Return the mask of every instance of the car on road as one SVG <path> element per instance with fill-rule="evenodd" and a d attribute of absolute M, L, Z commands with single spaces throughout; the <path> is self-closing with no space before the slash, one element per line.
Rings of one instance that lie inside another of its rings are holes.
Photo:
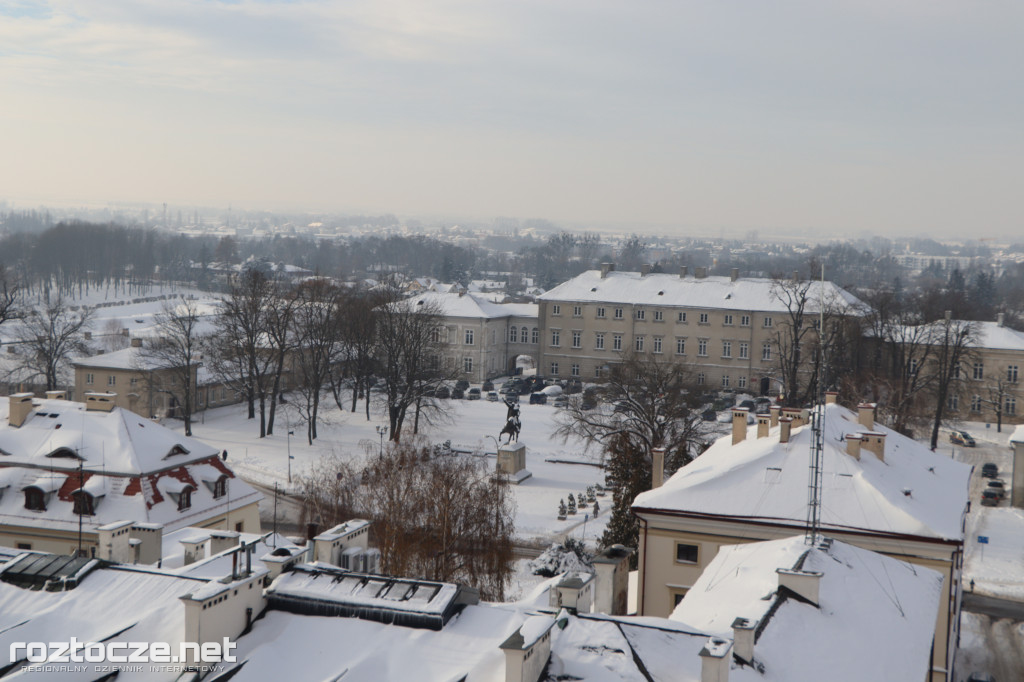
<path fill-rule="evenodd" d="M 982 492 L 981 502 L 982 506 L 998 506 L 1002 496 L 993 489 L 989 488 Z"/>
<path fill-rule="evenodd" d="M 553 406 L 557 408 L 563 408 L 567 407 L 568 403 L 568 399 L 566 395 L 560 395 L 555 398 L 553 402 Z"/>
<path fill-rule="evenodd" d="M 976 443 L 972 436 L 968 432 L 960 430 L 955 430 L 950 433 L 949 442 L 967 447 L 975 447 Z"/>
<path fill-rule="evenodd" d="M 490 380 L 485 380 L 481 387 L 484 392 L 489 392 L 494 390 L 494 383 Z"/>
<path fill-rule="evenodd" d="M 989 481 L 987 485 L 986 490 L 991 490 L 996 491 L 1001 498 L 1005 497 L 1006 490 L 1005 489 L 1005 485 L 1003 481 L 998 479 L 994 479 Z"/>
<path fill-rule="evenodd" d="M 988 462 L 983 464 L 981 472 L 982 477 L 989 478 L 997 478 L 999 471 L 997 465 L 990 462 Z"/>
<path fill-rule="evenodd" d="M 707 422 L 714 422 L 717 417 L 717 412 L 712 409 L 706 409 L 702 414 L 702 419 Z"/>
<path fill-rule="evenodd" d="M 469 382 L 466 380 L 458 380 L 455 384 L 455 388 L 465 391 L 469 388 Z"/>
<path fill-rule="evenodd" d="M 458 399 L 460 400 L 465 398 L 465 393 L 463 389 L 459 388 L 452 389 L 451 398 L 454 399 Z"/>
<path fill-rule="evenodd" d="M 755 402 L 752 400 L 745 400 L 739 403 L 738 407 L 745 408 L 751 411 L 751 412 L 755 412 Z"/>
<path fill-rule="evenodd" d="M 538 404 L 543 405 L 547 403 L 547 395 L 540 392 L 530 394 L 529 404 L 533 405 Z"/>
<path fill-rule="evenodd" d="M 450 389 L 446 386 L 441 386 L 436 389 L 435 394 L 436 398 L 444 399 L 448 399 L 451 397 L 451 393 Z"/>
<path fill-rule="evenodd" d="M 465 399 L 469 400 L 480 400 L 482 396 L 480 388 L 473 387 L 469 389 Z"/>
<path fill-rule="evenodd" d="M 499 394 L 492 390 L 487 393 L 486 398 L 488 401 L 495 402 L 499 401 Z"/>

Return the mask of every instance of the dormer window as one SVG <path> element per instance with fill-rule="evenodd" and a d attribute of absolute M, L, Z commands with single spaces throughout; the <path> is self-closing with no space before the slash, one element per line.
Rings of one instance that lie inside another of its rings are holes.
<path fill-rule="evenodd" d="M 37 487 L 31 486 L 24 489 L 25 497 L 25 508 L 34 511 L 46 511 L 46 496 L 44 492 Z"/>
<path fill-rule="evenodd" d="M 47 457 L 52 458 L 60 458 L 82 460 L 83 458 L 69 448 L 62 447 L 48 454 Z"/>
<path fill-rule="evenodd" d="M 190 486 L 185 486 L 178 495 L 178 511 L 183 511 L 188 510 L 191 506 L 191 495 L 194 489 Z"/>
<path fill-rule="evenodd" d="M 215 499 L 220 498 L 226 495 L 228 477 L 224 475 L 214 482 L 213 489 L 213 495 Z"/>
<path fill-rule="evenodd" d="M 91 516 L 95 514 L 95 499 L 90 493 L 80 490 L 73 493 L 74 512 L 76 515 Z"/>
<path fill-rule="evenodd" d="M 169 451 L 165 457 L 166 458 L 174 456 L 179 455 L 189 454 L 189 451 L 180 444 L 175 444 Z"/>

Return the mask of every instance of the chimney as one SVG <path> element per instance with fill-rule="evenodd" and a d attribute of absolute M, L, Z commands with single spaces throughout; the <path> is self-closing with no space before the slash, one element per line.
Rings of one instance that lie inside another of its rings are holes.
<path fill-rule="evenodd" d="M 867 432 L 861 434 L 862 448 L 874 453 L 880 461 L 884 462 L 885 446 L 885 434 L 877 432 Z"/>
<path fill-rule="evenodd" d="M 130 336 L 130 332 L 129 328 L 122 328 L 121 331 L 121 335 L 125 337 L 129 337 Z"/>
<path fill-rule="evenodd" d="M 862 446 L 861 437 L 859 434 L 846 434 L 845 438 L 846 442 L 846 448 L 847 454 L 860 461 L 861 444 Z"/>
<path fill-rule="evenodd" d="M 728 682 L 731 657 L 732 643 L 724 639 L 711 637 L 699 653 L 701 660 L 701 682 Z"/>
<path fill-rule="evenodd" d="M 17 393 L 9 396 L 9 425 L 15 427 L 19 427 L 25 422 L 33 407 L 32 403 L 33 393 Z"/>
<path fill-rule="evenodd" d="M 770 415 L 770 426 L 773 428 L 778 425 L 779 421 L 780 414 L 781 408 L 779 405 L 771 405 L 769 409 Z"/>
<path fill-rule="evenodd" d="M 733 643 L 733 654 L 742 661 L 750 666 L 753 662 L 754 655 L 755 633 L 759 621 L 751 621 L 745 618 L 738 618 L 733 621 L 732 626 L 734 638 Z"/>
<path fill-rule="evenodd" d="M 794 270 L 792 274 L 792 281 L 795 282 L 799 282 L 800 280 L 800 274 L 798 270 Z"/>
<path fill-rule="evenodd" d="M 739 268 L 732 268 L 731 270 L 730 277 L 732 282 L 734 282 L 738 280 L 739 276 Z"/>
<path fill-rule="evenodd" d="M 640 272 L 642 278 L 650 274 L 652 269 L 652 265 L 648 263 L 641 264 L 641 268 Z"/>
<path fill-rule="evenodd" d="M 505 655 L 505 682 L 538 682 L 550 659 L 551 651 L 551 630 L 556 621 L 548 616 L 535 615 L 529 617 L 514 633 L 499 646 Z"/>
<path fill-rule="evenodd" d="M 306 539 L 308 544 L 312 543 L 318 534 L 318 524 L 314 523 L 308 523 L 307 526 Z"/>
<path fill-rule="evenodd" d="M 63 390 L 52 390 L 45 392 L 46 398 L 52 400 L 67 400 L 67 392 Z"/>
<path fill-rule="evenodd" d="M 831 404 L 835 404 L 837 402 L 838 392 L 836 391 L 825 391 L 825 405 Z"/>
<path fill-rule="evenodd" d="M 865 429 L 872 430 L 874 427 L 874 420 L 875 404 L 871 403 L 860 403 L 858 406 L 858 421 Z"/>
<path fill-rule="evenodd" d="M 767 414 L 757 414 L 757 439 L 766 438 L 769 434 L 771 417 Z"/>
<path fill-rule="evenodd" d="M 628 605 L 629 559 L 635 551 L 620 544 L 614 544 L 601 551 L 593 560 L 597 583 L 594 600 L 594 612 L 610 615 L 627 615 Z"/>
<path fill-rule="evenodd" d="M 824 573 L 818 572 L 777 568 L 776 572 L 778 576 L 778 585 L 780 589 L 785 588 L 793 592 L 814 605 L 819 606 L 819 595 L 820 579 Z"/>
<path fill-rule="evenodd" d="M 952 316 L 952 314 L 951 310 L 948 310 L 944 311 L 944 318 L 946 321 L 950 321 Z"/>
<path fill-rule="evenodd" d="M 652 488 L 659 488 L 663 484 L 664 478 L 664 468 L 665 452 L 664 448 L 652 448 Z"/>
<path fill-rule="evenodd" d="M 782 416 L 789 417 L 792 421 L 792 427 L 796 428 L 801 426 L 805 423 L 802 418 L 803 414 L 801 408 L 789 407 L 784 407 L 782 410 Z"/>
<path fill-rule="evenodd" d="M 696 267 L 695 270 L 695 275 L 694 275 L 696 279 L 703 279 L 707 277 L 707 268 L 702 266 L 703 267 Z"/>
<path fill-rule="evenodd" d="M 792 417 L 782 417 L 779 419 L 780 429 L 780 443 L 787 443 L 790 441 L 791 429 L 793 420 Z"/>
<path fill-rule="evenodd" d="M 86 411 L 93 411 L 111 412 L 115 406 L 116 393 L 109 393 L 87 392 L 85 395 Z"/>
<path fill-rule="evenodd" d="M 1005 315 L 1001 312 L 997 314 L 996 322 L 998 327 L 1004 327 Z"/>
<path fill-rule="evenodd" d="M 7 348 L 7 353 L 10 354 L 15 354 L 16 350 L 14 346 L 12 345 L 8 345 Z"/>
<path fill-rule="evenodd" d="M 747 429 L 747 420 L 748 408 L 743 408 L 737 407 L 732 409 L 732 444 L 734 445 L 745 440 Z"/>
<path fill-rule="evenodd" d="M 88 340 L 87 341 L 92 339 L 92 332 L 86 329 L 83 333 L 84 340 Z"/>
<path fill-rule="evenodd" d="M 139 337 L 132 337 L 130 343 L 131 347 L 138 348 L 142 348 L 142 339 Z"/>
<path fill-rule="evenodd" d="M 684 265 L 682 265 L 679 269 L 679 278 L 683 278 L 687 277 L 688 273 L 688 266 Z"/>
<path fill-rule="evenodd" d="M 613 272 L 615 268 L 614 263 L 601 263 L 601 277 L 602 279 L 606 278 L 609 272 Z"/>

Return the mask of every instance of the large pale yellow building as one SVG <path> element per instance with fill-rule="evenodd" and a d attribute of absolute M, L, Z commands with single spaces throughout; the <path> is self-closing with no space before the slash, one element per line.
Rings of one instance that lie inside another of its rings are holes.
<path fill-rule="evenodd" d="M 757 425 L 748 427 L 745 410 L 736 410 L 732 436 L 723 437 L 698 458 L 678 471 L 663 485 L 636 497 L 632 509 L 640 520 L 638 614 L 666 617 L 692 588 L 723 546 L 789 537 L 807 529 L 812 432 L 806 411 L 773 408 L 774 415 L 759 417 Z M 971 467 L 931 452 L 927 447 L 874 422 L 874 406 L 864 404 L 856 413 L 832 402 L 824 408 L 820 532 L 840 541 L 938 571 L 943 575 L 943 602 L 938 614 L 930 680 L 953 680 L 952 671 L 958 635 L 965 525 Z"/>

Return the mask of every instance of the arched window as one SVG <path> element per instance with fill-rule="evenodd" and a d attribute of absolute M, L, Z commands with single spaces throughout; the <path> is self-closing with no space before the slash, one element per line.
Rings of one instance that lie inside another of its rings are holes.
<path fill-rule="evenodd" d="M 517 327 L 511 326 L 509 330 L 509 342 L 513 343 L 517 342 Z"/>
<path fill-rule="evenodd" d="M 38 487 L 31 486 L 24 489 L 25 497 L 25 508 L 29 510 L 42 511 L 46 511 L 45 498 L 45 493 Z"/>
<path fill-rule="evenodd" d="M 189 509 L 191 506 L 191 495 L 194 489 L 190 486 L 186 486 L 180 491 L 178 499 L 178 510 L 183 511 Z"/>
<path fill-rule="evenodd" d="M 226 475 L 223 475 L 214 482 L 213 493 L 214 498 L 220 498 L 226 495 L 228 478 Z"/>
<path fill-rule="evenodd" d="M 525 326 L 521 328 L 520 343 L 528 343 L 528 330 Z"/>
<path fill-rule="evenodd" d="M 82 515 L 91 516 L 95 514 L 95 501 L 93 495 L 84 491 L 80 490 L 73 493 L 74 513 L 78 515 Z"/>

